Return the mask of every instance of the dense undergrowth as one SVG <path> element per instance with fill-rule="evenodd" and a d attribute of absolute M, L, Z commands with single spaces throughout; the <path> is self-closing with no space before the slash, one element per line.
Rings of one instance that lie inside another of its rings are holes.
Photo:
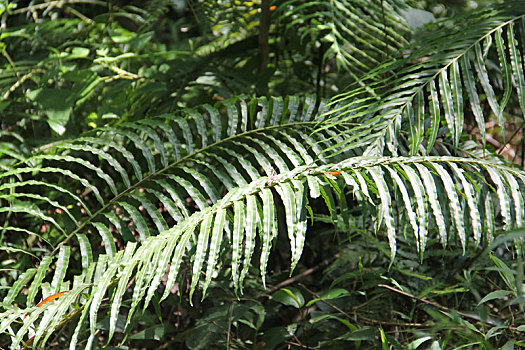
<path fill-rule="evenodd" d="M 211 349 L 381 349 L 515 348 L 524 347 L 525 323 L 523 316 L 523 200 L 525 145 L 522 134 L 525 105 L 525 8 L 522 3 L 412 1 L 302 0 L 245 2 L 195 1 L 0 1 L 0 5 L 0 348 Z"/>

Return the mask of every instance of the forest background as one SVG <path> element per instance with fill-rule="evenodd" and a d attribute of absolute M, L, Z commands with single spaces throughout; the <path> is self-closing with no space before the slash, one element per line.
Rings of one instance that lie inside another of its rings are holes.
<path fill-rule="evenodd" d="M 342 0 L 230 1 L 180 0 L 128 1 L 112 0 L 0 1 L 0 348 L 91 349 L 381 349 L 525 348 L 523 265 L 525 71 L 525 4 L 521 1 Z"/>

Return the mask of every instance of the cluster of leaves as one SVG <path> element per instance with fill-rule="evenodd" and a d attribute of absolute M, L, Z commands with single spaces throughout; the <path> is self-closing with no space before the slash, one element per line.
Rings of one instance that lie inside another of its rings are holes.
<path fill-rule="evenodd" d="M 525 9 L 520 2 L 490 7 L 439 22 L 414 35 L 403 18 L 422 14 L 398 0 L 369 2 L 357 0 L 267 2 L 259 2 L 153 1 L 141 6 L 123 1 L 72 0 L 35 3 L 0 2 L 2 64 L 0 74 L 2 126 L 0 190 L 0 230 L 3 300 L 0 306 L 0 345 L 66 348 L 108 346 L 167 348 L 177 342 L 191 348 L 349 347 L 396 348 L 479 346 L 487 348 L 521 346 L 525 320 L 519 316 L 523 303 L 522 232 L 500 233 L 523 227 L 525 171 L 504 162 L 486 143 L 485 121 L 495 119 L 501 128 L 502 143 L 506 144 L 505 122 L 525 111 Z M 477 127 L 480 141 L 464 133 L 464 124 Z"/>
<path fill-rule="evenodd" d="M 183 342 L 190 348 L 220 347 L 228 345 L 240 348 L 276 348 L 281 344 L 294 348 L 389 348 L 402 349 L 459 347 L 496 349 L 501 348 L 509 349 L 523 345 L 522 334 L 524 330 L 519 296 L 522 286 L 518 281 L 522 261 L 500 253 L 501 259 L 485 250 L 481 255 L 473 250 L 458 258 L 457 254 L 440 248 L 425 256 L 426 265 L 421 266 L 416 262 L 418 255 L 416 249 L 404 240 L 398 243 L 399 253 L 393 265 L 379 250 L 389 249 L 373 235 L 354 235 L 344 250 L 331 248 L 329 244 L 318 243 L 334 237 L 334 232 L 330 228 L 309 242 L 323 248 L 304 258 L 311 267 L 302 271 L 300 282 L 288 279 L 282 282 L 283 274 L 275 274 L 270 280 L 270 290 L 263 290 L 251 285 L 241 300 L 228 292 L 228 276 L 218 276 L 219 281 L 212 283 L 211 294 L 215 287 L 222 296 L 212 303 L 193 328 L 172 339 L 172 344 Z M 498 240 L 490 248 L 505 247 L 503 240 Z M 515 317 L 516 324 L 509 321 Z"/>

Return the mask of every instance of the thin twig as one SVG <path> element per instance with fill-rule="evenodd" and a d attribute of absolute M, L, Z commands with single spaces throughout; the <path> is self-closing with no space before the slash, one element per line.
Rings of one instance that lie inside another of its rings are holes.
<path fill-rule="evenodd" d="M 228 309 L 228 323 L 227 338 L 227 342 L 226 349 L 230 349 L 231 330 L 232 320 L 232 316 L 234 305 L 234 304 L 233 300 Z"/>
<path fill-rule="evenodd" d="M 285 343 L 289 345 L 293 345 L 301 348 L 308 349 L 314 349 L 316 350 L 320 348 L 318 347 L 311 347 L 298 343 L 290 341 L 285 341 Z"/>
<path fill-rule="evenodd" d="M 336 254 L 335 256 L 330 259 L 325 260 L 319 264 L 313 267 L 308 269 L 293 277 L 281 282 L 275 286 L 270 289 L 271 294 L 272 293 L 284 287 L 294 283 L 298 280 L 311 274 L 323 267 L 329 264 L 339 257 L 339 254 Z"/>
<path fill-rule="evenodd" d="M 479 317 L 474 315 L 470 315 L 456 310 L 451 309 L 438 303 L 428 300 L 424 298 L 421 298 L 409 293 L 387 285 L 382 284 L 378 284 L 378 287 L 382 287 L 408 297 L 429 305 L 433 306 L 443 311 L 449 312 L 454 311 L 463 317 L 475 320 L 480 321 Z M 498 326 L 498 324 L 490 320 L 486 320 L 485 322 L 490 325 L 494 326 Z"/>
<path fill-rule="evenodd" d="M 192 13 L 193 14 L 196 21 L 196 23 L 200 25 L 200 22 L 199 17 L 196 13 L 194 8 L 191 3 L 191 0 L 188 0 L 186 1 Z"/>
<path fill-rule="evenodd" d="M 28 79 L 34 74 L 37 72 L 41 71 L 39 70 L 34 70 L 23 76 L 19 79 L 18 79 L 16 83 L 12 85 L 8 91 L 3 95 L 2 100 L 7 100 L 10 94 L 16 90 L 19 87 Z"/>
<path fill-rule="evenodd" d="M 18 71 L 14 62 L 8 53 L 6 49 L 4 49 L 3 51 L 2 49 L 2 53 L 12 67 L 14 72 L 17 77 L 17 79 L 21 79 L 20 78 Z"/>
<path fill-rule="evenodd" d="M 408 297 L 417 300 L 426 304 L 431 305 L 435 307 L 444 311 L 451 311 L 451 309 L 432 301 L 426 300 L 428 299 L 421 298 L 407 292 L 405 292 L 396 288 L 383 284 L 378 284 L 378 287 L 380 287 L 388 289 L 397 293 Z"/>
<path fill-rule="evenodd" d="M 328 305 L 340 313 L 344 315 L 349 319 L 353 319 L 350 314 L 349 314 L 334 304 L 330 302 L 327 300 L 319 300 L 322 302 Z M 300 283 L 299 286 L 315 297 L 318 298 L 320 298 L 320 296 L 316 293 L 307 288 L 304 284 Z"/>
<path fill-rule="evenodd" d="M 41 4 L 33 5 L 23 8 L 11 11 L 8 13 L 12 15 L 20 14 L 24 13 L 28 11 L 33 11 L 56 7 L 60 8 L 65 5 L 80 3 L 95 4 L 93 5 L 107 6 L 107 3 L 103 1 L 93 0 L 60 0 L 56 1 L 52 1 L 46 2 Z"/>
<path fill-rule="evenodd" d="M 359 315 L 358 317 L 369 323 L 381 325 L 395 326 L 402 327 L 429 327 L 432 325 L 428 325 L 421 323 L 399 322 L 387 321 L 382 321 L 370 318 L 367 317 L 360 314 Z"/>
<path fill-rule="evenodd" d="M 419 323 L 392 322 L 390 321 L 382 321 L 366 317 L 361 314 L 356 314 L 360 318 L 369 323 L 382 325 L 397 326 L 401 326 L 405 327 L 409 326 L 414 327 L 425 327 L 426 325 Z M 355 319 L 349 314 L 332 303 L 327 300 L 319 300 L 326 304 L 345 316 L 350 320 Z M 310 290 L 302 284 L 300 286 L 315 297 L 319 298 L 318 294 Z M 356 308 L 351 308 L 354 310 Z"/>
<path fill-rule="evenodd" d="M 381 293 L 377 295 L 376 295 L 373 297 L 372 297 L 366 301 L 352 308 L 355 310 L 361 309 L 362 308 L 366 306 L 372 302 L 383 297 L 384 295 L 385 294 Z"/>
<path fill-rule="evenodd" d="M 211 321 L 207 321 L 210 323 L 221 329 L 223 332 L 227 332 L 227 329 L 226 329 L 219 324 L 215 321 L 213 320 L 209 320 Z M 231 338 L 232 342 L 236 343 L 239 347 L 246 349 L 246 348 L 247 347 L 235 338 L 233 337 Z"/>
<path fill-rule="evenodd" d="M 96 22 L 86 16 L 77 10 L 72 7 L 68 7 L 67 10 L 68 11 L 69 11 L 76 16 L 85 22 L 92 25 L 96 24 Z"/>

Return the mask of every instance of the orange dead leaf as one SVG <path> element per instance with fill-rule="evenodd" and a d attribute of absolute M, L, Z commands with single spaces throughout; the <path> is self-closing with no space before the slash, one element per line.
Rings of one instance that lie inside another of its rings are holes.
<path fill-rule="evenodd" d="M 50 302 L 62 296 L 66 293 L 70 291 L 71 290 L 67 290 L 67 291 L 60 292 L 47 297 L 36 305 L 36 307 L 40 307 L 45 304 Z"/>
<path fill-rule="evenodd" d="M 327 174 L 332 176 L 336 177 L 342 173 L 339 171 L 329 171 L 331 172 L 326 172 L 323 174 L 322 174 L 325 178 Z"/>
<path fill-rule="evenodd" d="M 32 337 L 28 339 L 25 343 L 25 344 L 27 347 L 32 345 L 33 339 L 34 341 L 35 336 L 32 336 Z"/>
<path fill-rule="evenodd" d="M 60 292 L 47 297 L 36 305 L 36 307 L 40 307 L 62 296 L 66 293 L 70 291 L 71 290 L 67 290 L 67 291 Z M 28 315 L 30 314 L 26 314 L 24 317 L 24 320 Z"/>
<path fill-rule="evenodd" d="M 269 10 L 270 8 L 270 11 L 272 11 L 276 10 L 277 6 L 270 6 Z"/>

